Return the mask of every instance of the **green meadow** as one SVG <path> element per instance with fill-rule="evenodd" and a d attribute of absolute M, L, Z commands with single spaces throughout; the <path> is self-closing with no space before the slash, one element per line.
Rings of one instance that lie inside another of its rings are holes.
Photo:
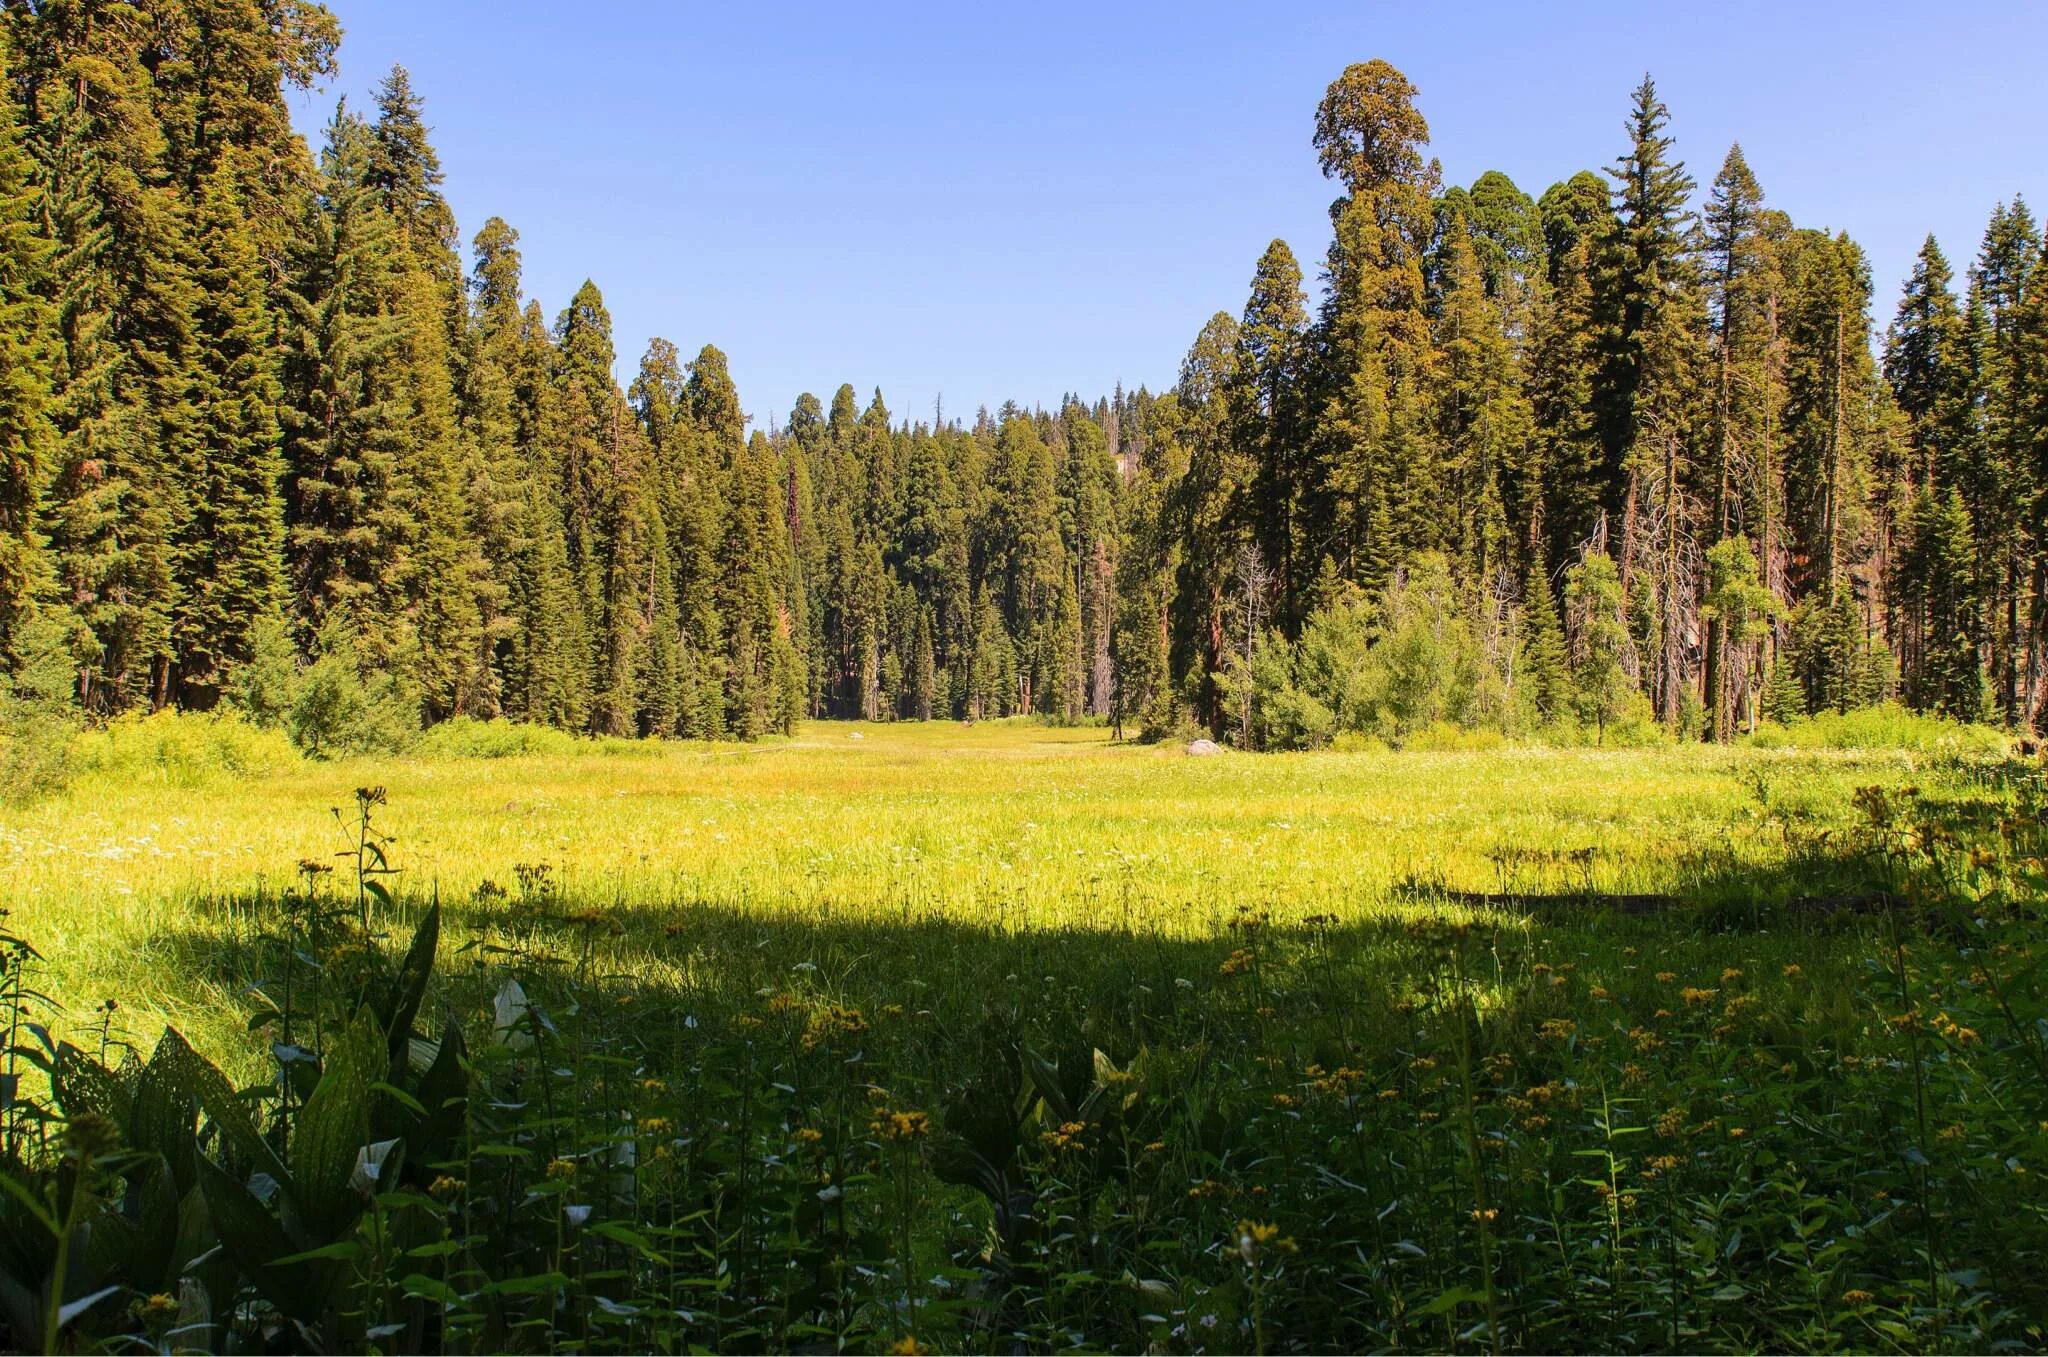
<path fill-rule="evenodd" d="M 77 1350 L 298 1347 L 428 1350 L 1987 1350 L 2040 1346 L 2048 1227 L 2048 1009 L 2034 952 L 2045 848 L 2039 770 L 1962 731 L 1891 748 L 1541 748 L 1207 756 L 1032 723 L 808 725 L 757 747 L 574 741 L 497 728 L 459 729 L 405 758 L 318 763 L 237 724 L 183 715 L 82 736 L 67 788 L 3 816 L 6 931 L 28 943 L 2 993 L 14 1031 L 0 1306 L 14 1331 Z"/>
<path fill-rule="evenodd" d="M 1105 729 L 999 723 L 807 724 L 796 737 L 756 745 L 547 740 L 558 752 L 313 762 L 235 723 L 183 717 L 133 723 L 85 740 L 85 774 L 63 794 L 0 819 L 7 850 L 0 874 L 18 929 L 49 950 L 59 995 L 72 1008 L 118 993 L 148 1003 L 151 1016 L 203 1027 L 235 1008 L 234 996 L 161 965 L 166 938 L 196 948 L 243 903 L 274 897 L 295 885 L 301 861 L 335 861 L 358 786 L 387 790 L 377 823 L 392 837 L 393 888 L 407 898 L 464 902 L 516 895 L 520 869 L 545 869 L 554 894 L 592 908 L 622 903 L 653 923 L 674 912 L 887 928 L 897 922 L 942 922 L 965 932 L 1116 931 L 1190 939 L 1217 937 L 1246 909 L 1292 924 L 1322 914 L 1347 922 L 1401 915 L 1424 903 L 1478 896 L 1667 895 L 1724 899 L 1777 898 L 1796 838 L 1784 826 L 1850 822 L 1855 787 L 1910 782 L 1930 756 L 1893 750 L 1561 749 L 1190 757 L 1178 746 L 1114 744 Z M 660 935 L 624 939 L 661 962 Z"/>

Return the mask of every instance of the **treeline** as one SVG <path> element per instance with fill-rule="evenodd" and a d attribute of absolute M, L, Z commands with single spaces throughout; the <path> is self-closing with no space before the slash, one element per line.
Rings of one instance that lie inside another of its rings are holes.
<path fill-rule="evenodd" d="M 1797 226 L 1768 200 L 1736 146 L 1703 195 L 1676 155 L 1665 108 L 1647 78 L 1633 96 L 1622 153 L 1603 176 L 1582 171 L 1533 199 L 1498 172 L 1444 188 L 1409 81 L 1382 61 L 1349 67 L 1317 109 L 1314 143 L 1337 196 L 1320 306 L 1311 314 L 1295 257 L 1277 240 L 1260 260 L 1241 319 L 1220 313 L 1202 330 L 1181 371 L 1173 455 L 1147 463 L 1134 493 L 1156 498 L 1128 573 L 1159 621 L 1131 632 L 1125 687 L 1146 712 L 1181 697 L 1211 723 L 1253 744 L 1309 744 L 1345 728 L 1397 737 L 1441 719 L 1519 729 L 1651 719 L 1672 731 L 1722 738 L 1756 722 L 1898 698 L 1920 708 L 2031 729 L 2041 708 L 2048 492 L 2048 279 L 2039 227 L 2019 200 L 1996 208 L 1961 299 L 1942 251 L 1930 237 L 1875 357 L 1869 266 L 1847 234 Z"/>
<path fill-rule="evenodd" d="M 449 716 L 514 718 L 580 732 L 751 738 L 806 717 L 1103 717 L 1155 732 L 1199 724 L 1251 744 L 1315 744 L 1349 728 L 1397 737 L 1441 720 L 1521 730 L 1642 720 L 1720 737 L 1757 718 L 1899 696 L 1918 706 L 2030 726 L 2040 705 L 2048 447 L 2048 283 L 2037 226 L 2018 201 L 1997 211 L 1962 298 L 1931 239 L 1876 361 L 1867 265 L 1847 236 L 1792 226 L 1732 150 L 1698 214 L 1651 84 L 1637 92 L 1626 149 L 1605 178 L 1585 171 L 1532 199 L 1499 173 L 1444 189 L 1408 81 L 1379 61 L 1347 69 L 1317 111 L 1313 145 L 1340 191 L 1316 309 L 1284 242 L 1261 258 L 1241 320 L 1220 313 L 1199 335 L 1172 390 L 913 422 L 845 387 L 760 423 L 745 414 L 721 352 L 653 341 L 623 390 L 603 296 L 587 282 L 553 318 L 523 292 L 517 232 L 494 217 L 462 248 L 418 94 L 395 68 L 367 112 L 338 108 L 314 151 L 291 129 L 283 93 L 331 75 L 340 30 L 325 8 L 298 0 L 17 1 L 6 4 L 7 76 L 0 126 L 0 647 L 15 697 L 108 713 L 229 703 L 320 748 L 391 742 Z"/>

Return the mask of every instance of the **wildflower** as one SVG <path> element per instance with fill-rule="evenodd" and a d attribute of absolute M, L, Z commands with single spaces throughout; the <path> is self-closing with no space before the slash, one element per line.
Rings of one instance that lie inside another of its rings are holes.
<path fill-rule="evenodd" d="M 463 1179 L 444 1174 L 436 1177 L 429 1187 L 429 1195 L 438 1199 L 445 1200 L 461 1195 L 466 1185 Z"/>
<path fill-rule="evenodd" d="M 887 1143 L 908 1143 L 926 1138 L 930 1132 L 930 1119 L 925 1112 L 912 1110 L 879 1113 L 869 1126 L 871 1134 Z"/>
<path fill-rule="evenodd" d="M 1717 989 L 1693 987 L 1688 986 L 1681 990 L 1681 998 L 1689 1006 L 1703 1006 L 1711 1002 L 1718 993 Z"/>
<path fill-rule="evenodd" d="M 1410 1063 L 1410 1069 L 1419 1073 L 1424 1073 L 1434 1070 L 1438 1067 L 1438 1062 L 1432 1058 L 1423 1056 L 1414 1058 Z"/>
<path fill-rule="evenodd" d="M 1786 980 L 1798 980 L 1803 974 L 1801 966 L 1797 963 L 1789 963 L 1784 966 L 1782 974 Z"/>
<path fill-rule="evenodd" d="M 1292 1239 L 1280 1236 L 1278 1225 L 1245 1220 L 1238 1223 L 1236 1230 L 1238 1254 L 1246 1264 L 1254 1264 L 1267 1249 L 1282 1253 L 1294 1253 L 1297 1247 Z"/>
<path fill-rule="evenodd" d="M 1198 1200 L 1222 1196 L 1229 1190 L 1221 1184 L 1206 1178 L 1197 1183 L 1187 1191 L 1187 1198 Z"/>
<path fill-rule="evenodd" d="M 1292 1095 L 1284 1092 L 1274 1094 L 1272 1099 L 1273 1105 L 1284 1109 L 1298 1107 L 1298 1099 Z"/>
<path fill-rule="evenodd" d="M 1629 1039 L 1639 1053 L 1647 1054 L 1661 1048 L 1665 1043 L 1656 1034 L 1641 1026 L 1636 1026 L 1629 1033 Z"/>
<path fill-rule="evenodd" d="M 1311 1080 L 1310 1088 L 1318 1094 L 1343 1096 L 1364 1077 L 1362 1072 L 1347 1066 L 1340 1066 L 1334 1071 Z M 1311 1067 L 1319 1072 L 1321 1067 Z"/>
<path fill-rule="evenodd" d="M 1236 976 L 1251 969 L 1255 960 L 1253 953 L 1246 949 L 1236 949 L 1220 965 L 1218 974 L 1227 978 Z"/>
<path fill-rule="evenodd" d="M 1647 1082 L 1648 1075 L 1644 1068 L 1634 1062 L 1626 1062 L 1623 1068 L 1622 1079 L 1624 1087 L 1632 1088 L 1641 1086 Z"/>
<path fill-rule="evenodd" d="M 665 1137 L 674 1129 L 672 1123 L 668 1118 L 656 1116 L 642 1118 L 639 1123 L 639 1128 L 642 1134 L 652 1137 Z"/>
<path fill-rule="evenodd" d="M 1673 1107 L 1660 1114 L 1655 1124 L 1655 1130 L 1658 1135 L 1665 1138 L 1675 1138 L 1683 1132 L 1685 1119 L 1683 1109 Z"/>
<path fill-rule="evenodd" d="M 1157 1153 L 1162 1152 L 1166 1148 L 1163 1141 L 1152 1141 L 1143 1146 L 1143 1151 L 1147 1153 Z"/>
<path fill-rule="evenodd" d="M 821 1131 L 812 1127 L 800 1127 L 794 1135 L 799 1144 L 814 1145 L 821 1143 L 824 1137 Z"/>
<path fill-rule="evenodd" d="M 915 1357 L 926 1352 L 914 1336 L 907 1335 L 886 1351 L 894 1357 Z"/>
<path fill-rule="evenodd" d="M 1946 1141 L 1954 1141 L 1962 1139 L 1965 1133 L 1963 1126 L 1958 1123 L 1943 1127 L 1938 1133 L 1939 1138 Z"/>
<path fill-rule="evenodd" d="M 1588 992 L 1590 997 L 1597 1001 L 1605 1001 L 1611 998 L 1610 992 L 1600 985 L 1593 985 Z"/>
<path fill-rule="evenodd" d="M 867 1024 L 859 1009 L 835 1005 L 821 1005 L 808 1013 L 802 1040 L 803 1048 L 809 1052 L 840 1037 L 856 1037 L 867 1030 Z"/>
<path fill-rule="evenodd" d="M 1675 982 L 1676 978 L 1675 972 L 1665 971 L 1656 972 L 1655 978 L 1658 983 L 1663 984 L 1669 984 Z"/>
<path fill-rule="evenodd" d="M 544 1173 L 549 1180 L 567 1182 L 573 1180 L 576 1174 L 576 1165 L 572 1160 L 558 1158 L 550 1161 Z"/>
<path fill-rule="evenodd" d="M 1842 1296 L 1843 1303 L 1852 1307 L 1858 1307 L 1870 1304 L 1874 1299 L 1871 1292 L 1859 1288 L 1845 1291 Z"/>
<path fill-rule="evenodd" d="M 1727 1133 L 1731 1139 L 1741 1139 L 1747 1136 L 1747 1128 L 1739 1127 L 1729 1127 Z"/>
<path fill-rule="evenodd" d="M 647 1078 L 640 1081 L 639 1087 L 642 1092 L 654 1096 L 658 1096 L 666 1092 L 667 1086 L 665 1082 L 658 1078 Z"/>
<path fill-rule="evenodd" d="M 1647 1161 L 1647 1169 L 1653 1173 L 1658 1173 L 1674 1171 L 1680 1166 L 1681 1162 L 1677 1156 L 1667 1154 L 1653 1157 Z"/>
<path fill-rule="evenodd" d="M 1083 1137 L 1088 1128 L 1086 1122 L 1070 1121 L 1061 1124 L 1056 1130 L 1041 1133 L 1040 1142 L 1055 1150 L 1066 1150 L 1080 1148 Z"/>
<path fill-rule="evenodd" d="M 1567 1041 L 1576 1033 L 1576 1023 L 1570 1019 L 1552 1018 L 1544 1021 L 1540 1026 L 1537 1034 L 1540 1039 L 1551 1041 Z"/>
<path fill-rule="evenodd" d="M 1743 969 L 1730 967 L 1724 969 L 1721 975 L 1721 982 L 1725 984 L 1742 979 L 1744 974 Z"/>
<path fill-rule="evenodd" d="M 180 1309 L 178 1301 L 167 1293 L 158 1292 L 133 1302 L 129 1312 L 155 1341 L 154 1345 L 165 1351 L 170 1350 L 163 1339 L 178 1317 Z"/>
<path fill-rule="evenodd" d="M 1487 1208 L 1483 1211 L 1475 1208 L 1469 1212 L 1471 1218 L 1476 1222 L 1490 1224 L 1498 1219 L 1499 1211 L 1495 1208 Z"/>

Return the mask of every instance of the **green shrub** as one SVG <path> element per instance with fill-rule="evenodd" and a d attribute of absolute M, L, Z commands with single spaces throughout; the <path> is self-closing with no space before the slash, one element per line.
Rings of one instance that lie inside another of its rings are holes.
<path fill-rule="evenodd" d="M 259 729 L 231 711 L 204 713 L 168 709 L 152 714 L 137 713 L 119 717 L 102 728 L 79 735 L 73 746 L 73 763 L 80 775 L 143 777 L 180 789 L 202 786 L 215 779 L 257 777 L 286 771 L 299 762 L 298 754 L 281 731 Z"/>
<path fill-rule="evenodd" d="M 72 772 L 70 748 L 79 721 L 71 700 L 74 670 L 63 627 L 53 616 L 32 612 L 20 626 L 16 638 L 19 657 L 15 672 L 0 679 L 0 798 L 13 805 L 26 802 L 60 788 Z"/>
<path fill-rule="evenodd" d="M 431 727 L 416 745 L 416 752 L 427 757 L 474 759 L 497 759 L 530 755 L 559 756 L 595 752 L 601 743 L 550 727 L 497 719 L 482 721 L 460 715 Z"/>
<path fill-rule="evenodd" d="M 1440 721 L 1415 732 L 1404 740 L 1402 749 L 1429 752 L 1463 752 L 1495 750 L 1504 747 L 1507 738 L 1500 730 L 1488 727 L 1465 727 L 1446 721 Z"/>
<path fill-rule="evenodd" d="M 1745 742 L 1755 747 L 1776 749 L 1900 749 L 1934 753 L 2003 756 L 2009 744 L 2004 733 L 1987 726 L 1958 722 L 1935 714 L 1915 712 L 1897 703 L 1885 703 L 1841 713 L 1831 712 L 1783 723 L 1766 720 Z"/>

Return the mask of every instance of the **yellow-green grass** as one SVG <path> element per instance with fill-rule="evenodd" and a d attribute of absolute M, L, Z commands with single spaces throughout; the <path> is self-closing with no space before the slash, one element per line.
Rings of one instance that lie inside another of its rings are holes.
<path fill-rule="evenodd" d="M 227 773 L 134 754 L 137 738 L 56 797 L 0 817 L 0 889 L 13 910 L 10 926 L 46 953 L 48 984 L 76 1021 L 104 996 L 120 995 L 130 1031 L 151 1036 L 158 1017 L 222 1039 L 240 1026 L 234 969 L 201 965 L 210 935 L 250 928 L 245 905 L 291 886 L 303 859 L 335 860 L 357 786 L 388 789 L 377 823 L 395 836 L 403 895 L 469 902 L 485 880 L 516 894 L 519 864 L 550 866 L 563 908 L 615 910 L 646 938 L 621 938 L 624 961 L 681 978 L 652 924 L 683 911 L 862 926 L 942 920 L 957 930 L 1125 930 L 1191 939 L 1214 935 L 1247 907 L 1286 923 L 1321 914 L 1349 921 L 1428 900 L 1508 892 L 1522 908 L 1535 896 L 1766 891 L 1789 851 L 1785 820 L 1847 821 L 1855 787 L 1913 778 L 1916 755 L 1672 748 L 1190 757 L 1178 746 L 1117 745 L 1103 729 L 1004 724 L 805 725 L 794 738 L 755 745 L 594 745 L 574 753 L 494 759 L 423 757 L 319 763 L 279 756 Z M 458 947 L 491 912 L 471 909 L 448 932 Z"/>

